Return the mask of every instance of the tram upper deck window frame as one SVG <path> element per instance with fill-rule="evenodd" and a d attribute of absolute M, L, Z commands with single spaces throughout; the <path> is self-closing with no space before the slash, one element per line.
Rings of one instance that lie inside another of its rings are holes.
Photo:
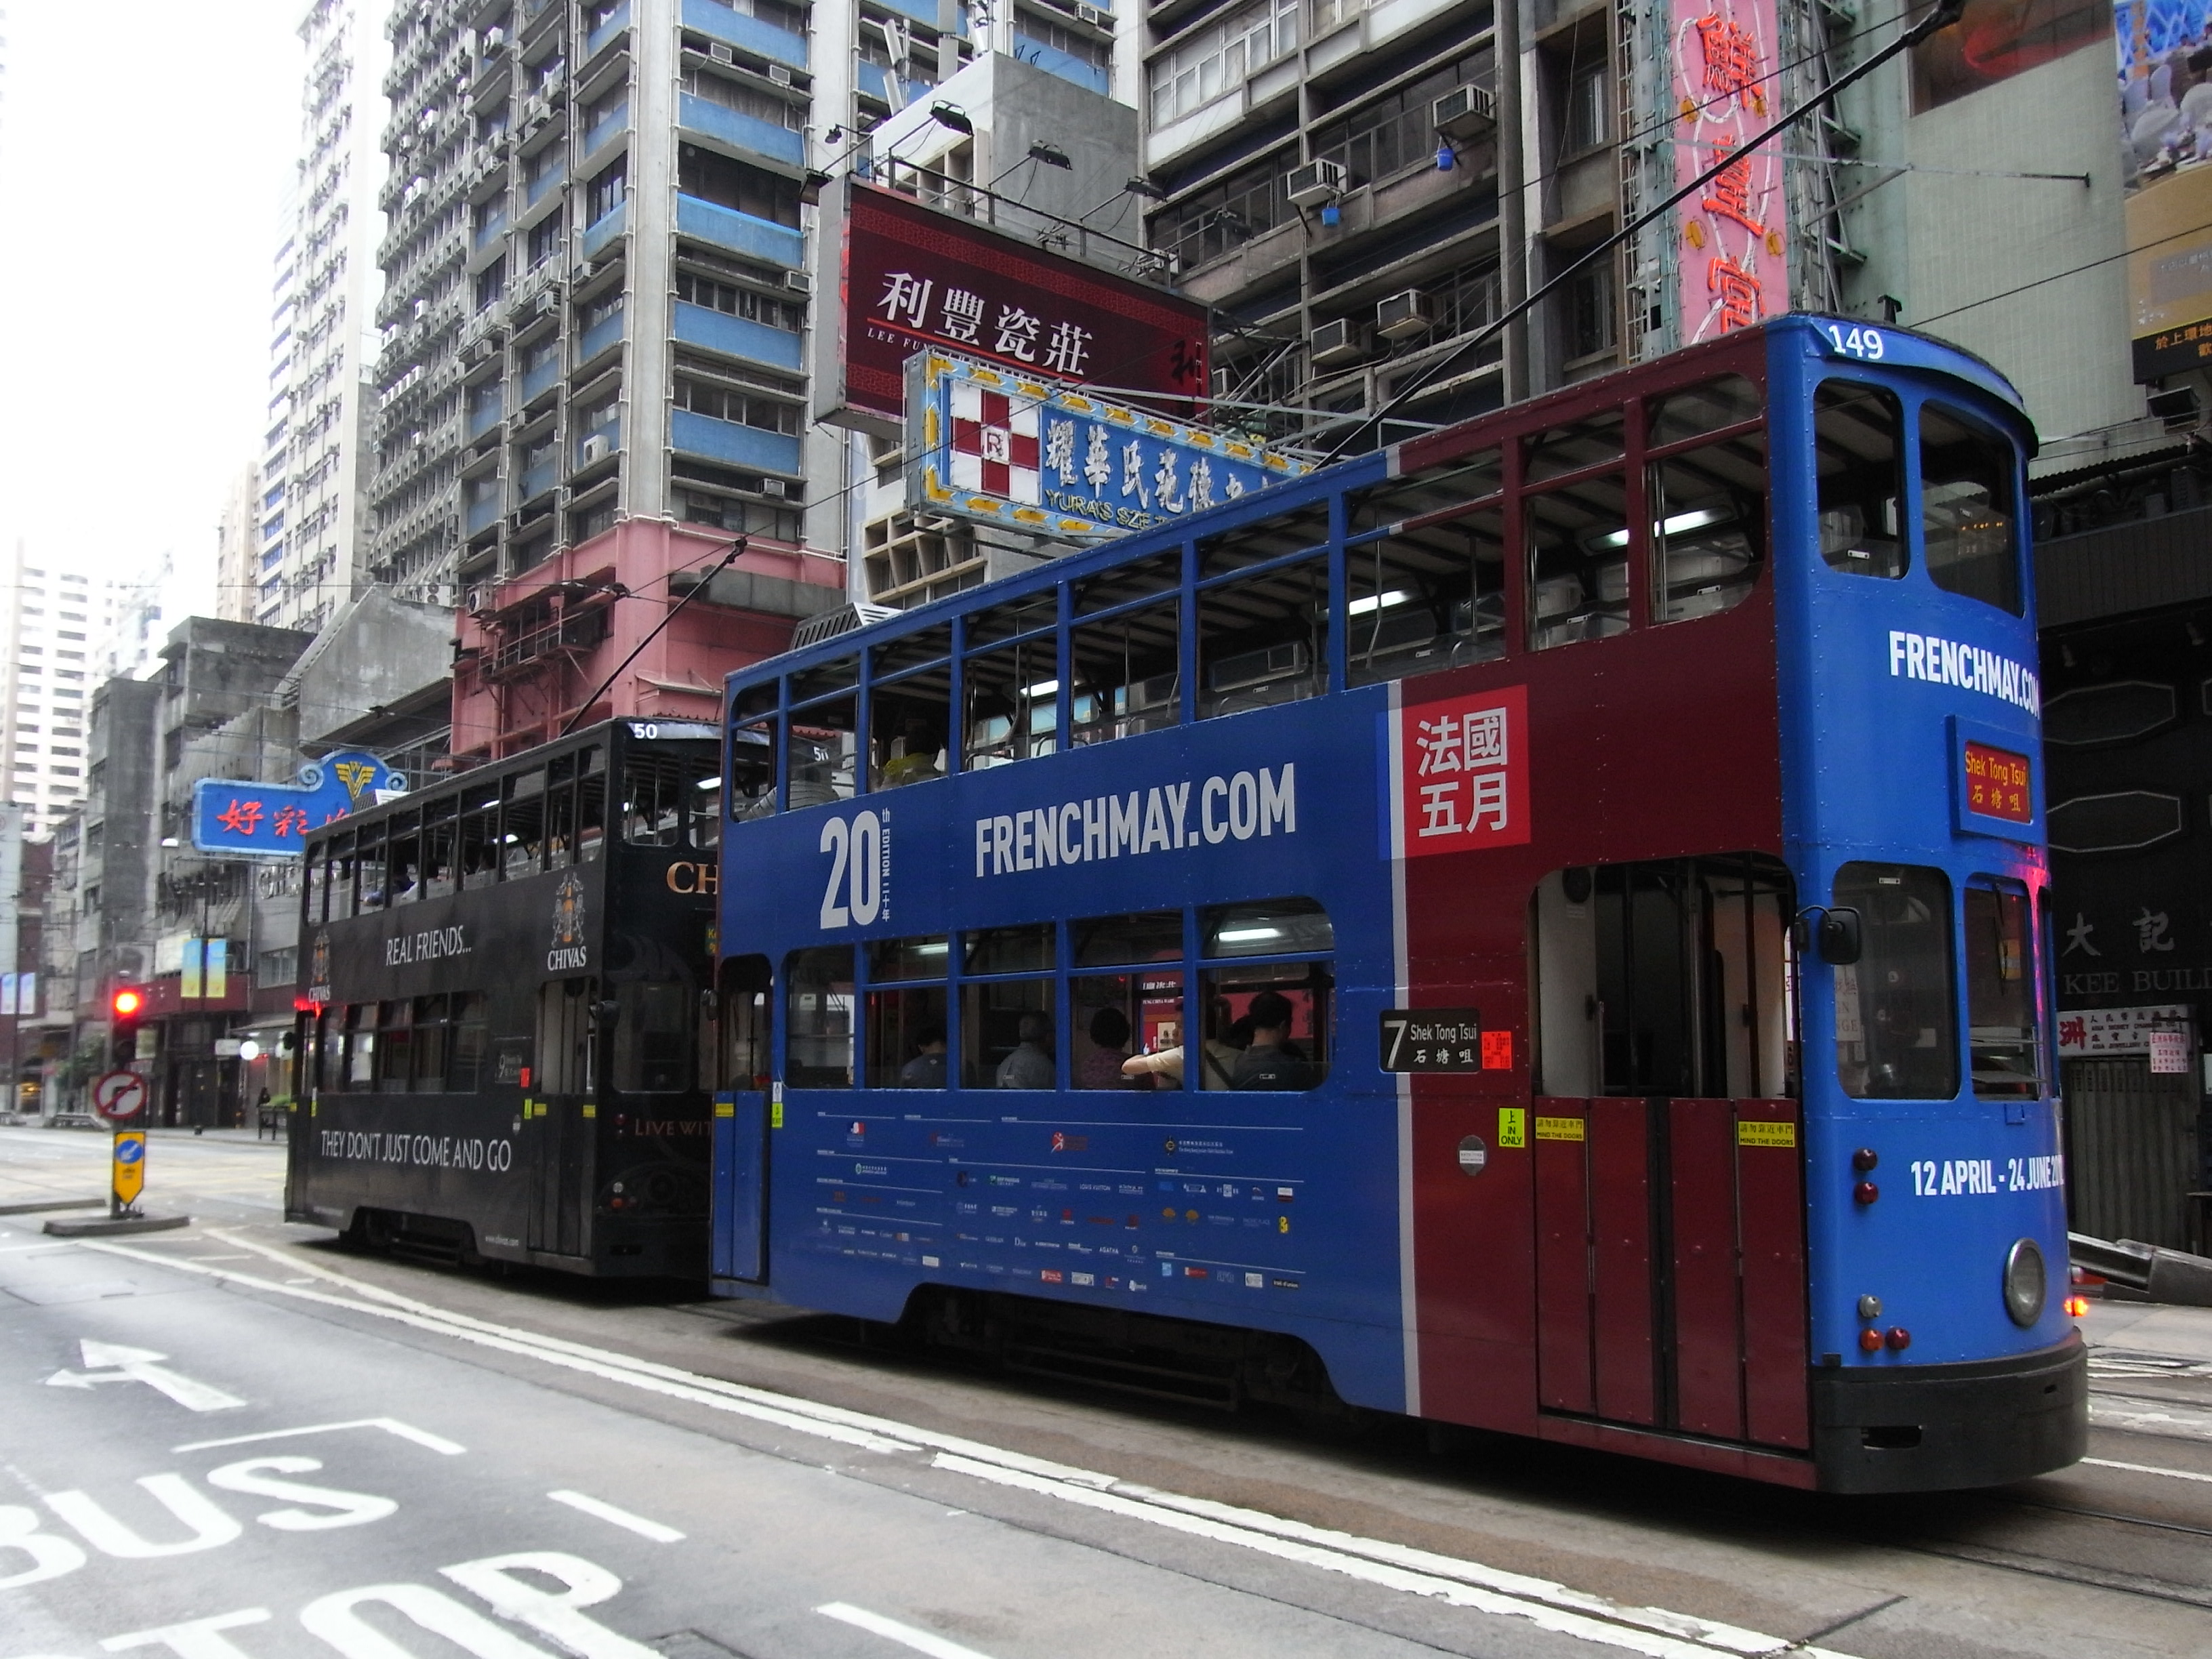
<path fill-rule="evenodd" d="M 1919 526 L 1922 555 L 1930 580 L 1944 590 L 1982 601 L 2015 617 L 2024 613 L 2020 502 L 2014 447 L 1990 424 L 1954 405 L 1932 399 L 1921 403 L 1916 420 Z"/>
<path fill-rule="evenodd" d="M 1813 409 L 1817 544 L 1824 562 L 1838 573 L 1889 580 L 1902 580 L 1909 568 L 1910 555 L 1903 520 L 1905 491 L 1904 408 L 1898 396 L 1888 388 L 1838 375 L 1824 380 L 1814 390 Z M 1825 465 L 1832 453 L 1838 465 Z"/>

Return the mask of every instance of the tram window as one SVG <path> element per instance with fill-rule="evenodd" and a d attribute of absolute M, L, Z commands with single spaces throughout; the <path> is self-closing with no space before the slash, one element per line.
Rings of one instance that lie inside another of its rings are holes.
<path fill-rule="evenodd" d="M 1240 1091 L 1301 1091 L 1316 1088 L 1327 1078 L 1331 1052 L 1332 978 L 1327 963 L 1316 962 L 1248 963 L 1214 968 L 1201 975 L 1200 1004 L 1205 1012 L 1201 1057 L 1202 1086 L 1213 1086 L 1212 1073 L 1225 1072 L 1229 1088 Z"/>
<path fill-rule="evenodd" d="M 848 799 L 854 795 L 856 739 L 856 699 L 848 696 L 796 711 L 791 715 L 787 730 L 788 805 L 794 810 Z"/>
<path fill-rule="evenodd" d="M 992 649 L 970 657 L 965 665 L 963 769 L 979 769 L 1054 752 L 1057 748 L 1058 684 L 1056 645 L 1051 635 Z"/>
<path fill-rule="evenodd" d="M 1070 924 L 1072 961 L 1078 967 L 1111 966 L 1180 960 L 1183 953 L 1182 915 L 1177 910 L 1079 920 Z"/>
<path fill-rule="evenodd" d="M 480 786 L 464 790 L 460 805 L 459 854 L 461 886 L 467 890 L 493 884 L 498 879 L 500 863 L 499 831 L 499 793 L 496 787 Z"/>
<path fill-rule="evenodd" d="M 539 1096 L 588 1094 L 595 1088 L 598 1031 L 595 1008 L 597 980 L 588 975 L 541 983 L 534 1042 L 537 1058 L 533 1091 Z"/>
<path fill-rule="evenodd" d="M 1323 546 L 1329 539 L 1328 504 L 1325 499 L 1295 508 L 1259 523 L 1200 539 L 1197 544 L 1198 579 L 1202 581 L 1299 550 Z"/>
<path fill-rule="evenodd" d="M 1603 411 L 1579 422 L 1550 429 L 1528 441 L 1525 478 L 1532 483 L 1580 471 L 1619 459 L 1623 453 L 1625 420 L 1622 411 L 1617 409 Z"/>
<path fill-rule="evenodd" d="M 411 1024 L 410 1045 L 412 1050 L 412 1090 L 416 1092 L 443 1092 L 446 1087 L 448 1054 L 447 998 L 441 994 L 415 998 Z"/>
<path fill-rule="evenodd" d="M 969 615 L 966 625 L 966 642 L 969 652 L 1055 625 L 1059 605 L 1055 593 L 1048 591 L 1023 596 L 997 604 Z"/>
<path fill-rule="evenodd" d="M 2036 975 L 2027 896 L 2018 886 L 1978 881 L 1968 885 L 1963 895 L 1965 968 L 1967 994 L 1971 1079 L 1974 1094 L 1980 1097 L 2033 1097 L 2041 1092 L 2036 1012 Z"/>
<path fill-rule="evenodd" d="M 349 833 L 333 837 L 327 846 L 328 859 L 325 884 L 325 910 L 328 920 L 337 921 L 351 915 L 354 897 L 354 836 Z"/>
<path fill-rule="evenodd" d="M 405 999 L 384 1000 L 377 1007 L 374 1085 L 378 1093 L 408 1092 L 412 1084 L 412 1058 L 411 1002 Z"/>
<path fill-rule="evenodd" d="M 411 811 L 393 816 L 388 822 L 386 848 L 390 901 L 394 905 L 411 902 L 422 896 L 422 857 L 420 812 Z"/>
<path fill-rule="evenodd" d="M 489 1079 L 489 1044 L 486 994 L 482 992 L 456 994 L 450 999 L 447 1086 L 448 1092 L 477 1093 Z"/>
<path fill-rule="evenodd" d="M 1348 492 L 1346 511 L 1346 535 L 1351 536 L 1444 514 L 1499 494 L 1503 488 L 1503 462 L 1500 450 L 1491 448 L 1456 458 L 1388 483 Z"/>
<path fill-rule="evenodd" d="M 1050 1089 L 1055 1085 L 1057 1046 L 1053 1014 L 1055 981 L 1045 978 L 969 982 L 961 988 L 960 1061 L 963 1086 L 973 1089 L 1010 1088 Z"/>
<path fill-rule="evenodd" d="M 1114 565 L 1073 585 L 1072 611 L 1076 617 L 1085 617 L 1139 600 L 1176 593 L 1180 591 L 1183 559 L 1181 547 L 1147 557 Z"/>
<path fill-rule="evenodd" d="M 578 776 L 576 785 L 576 848 L 578 861 L 595 861 L 603 853 L 606 831 L 606 751 L 597 744 L 584 749 L 578 757 Z"/>
<path fill-rule="evenodd" d="M 872 658 L 872 675 L 877 682 L 929 665 L 943 663 L 950 658 L 951 641 L 951 623 L 947 622 L 915 630 L 875 647 Z"/>
<path fill-rule="evenodd" d="M 1766 459 L 1764 428 L 1706 447 L 1675 454 L 1653 465 L 1648 473 L 1647 507 L 1651 515 L 1652 619 L 1662 623 L 1692 619 L 1732 609 L 1751 593 L 1763 553 L 1766 525 Z"/>
<path fill-rule="evenodd" d="M 323 921 L 322 908 L 327 885 L 328 843 L 317 843 L 307 848 L 302 867 L 302 914 L 309 926 Z"/>
<path fill-rule="evenodd" d="M 1082 976 L 1070 981 L 1070 1084 L 1077 1090 L 1171 1089 L 1181 1086 L 1181 1073 L 1163 1069 L 1134 1078 L 1123 1075 L 1122 1063 L 1135 1053 L 1157 1054 L 1182 1046 L 1182 975 L 1178 967 L 1170 970 Z"/>
<path fill-rule="evenodd" d="M 1923 551 L 1929 576 L 1938 586 L 2017 615 L 2022 609 L 2014 451 L 2008 441 L 1978 422 L 1929 403 L 1919 413 L 1921 513 Z"/>
<path fill-rule="evenodd" d="M 1300 954 L 1331 951 L 1334 947 L 1333 925 L 1322 907 L 1309 898 L 1291 897 L 1208 908 L 1200 915 L 1201 953 L 1208 958 Z"/>
<path fill-rule="evenodd" d="M 370 1091 L 377 1087 L 377 1004 L 350 1005 L 346 1011 L 343 1088 L 351 1091 Z"/>
<path fill-rule="evenodd" d="M 948 965 L 948 941 L 945 935 L 875 941 L 868 947 L 870 982 L 890 981 L 940 979 L 946 976 Z"/>
<path fill-rule="evenodd" d="M 1946 1100 L 1955 1097 L 1959 1086 L 1950 884 L 1940 870 L 1855 861 L 1843 866 L 1836 876 L 1832 903 L 1860 911 L 1864 944 L 1859 963 L 1834 968 L 1837 1068 L 1840 1085 L 1850 1096 L 1875 1098 Z"/>
<path fill-rule="evenodd" d="M 964 973 L 977 975 L 1050 970 L 1054 961 L 1054 936 L 1053 924 L 1045 923 L 970 931 L 963 934 Z"/>
<path fill-rule="evenodd" d="M 732 822 L 773 815 L 776 805 L 775 722 L 772 718 L 737 726 L 731 733 L 727 766 L 728 811 Z"/>
<path fill-rule="evenodd" d="M 1627 521 L 1624 476 L 1616 471 L 1559 489 L 1523 497 L 1524 532 L 1528 547 L 1530 643 L 1535 650 L 1607 637 L 1627 630 L 1631 533 Z"/>
<path fill-rule="evenodd" d="M 1201 590 L 1198 597 L 1199 716 L 1202 718 L 1231 714 L 1320 696 L 1328 686 L 1328 568 L 1323 555 Z"/>
<path fill-rule="evenodd" d="M 718 773 L 697 780 L 693 786 L 690 805 L 689 831 L 691 846 L 701 850 L 713 850 L 719 846 L 722 811 L 722 781 Z"/>
<path fill-rule="evenodd" d="M 1758 386 L 1742 375 L 1729 375 L 1653 399 L 1648 409 L 1645 447 L 1653 448 L 1689 440 L 1755 419 L 1762 413 L 1762 398 Z"/>
<path fill-rule="evenodd" d="M 683 840 L 684 793 L 695 781 L 695 768 L 686 765 L 683 757 L 664 750 L 632 750 L 625 758 L 622 816 L 623 841 L 632 845 L 669 848 L 678 846 Z"/>
<path fill-rule="evenodd" d="M 786 1085 L 794 1088 L 848 1088 L 854 1084 L 853 1058 L 854 985 L 853 950 L 848 946 L 817 947 L 792 952 L 786 957 Z"/>
<path fill-rule="evenodd" d="M 688 981 L 630 981 L 614 986 L 617 1012 L 613 1036 L 613 1086 L 621 1091 L 654 1093 L 679 1092 L 692 1087 L 691 1067 L 695 1047 L 691 1020 L 697 997 Z"/>
<path fill-rule="evenodd" d="M 555 757 L 549 763 L 546 799 L 545 868 L 562 869 L 574 861 L 574 838 L 575 819 L 574 784 L 576 756 Z"/>
<path fill-rule="evenodd" d="M 770 678 L 763 682 L 744 687 L 734 695 L 733 702 L 734 712 L 740 719 L 758 714 L 773 714 L 780 702 L 780 680 Z"/>
<path fill-rule="evenodd" d="M 1349 684 L 1365 684 L 1499 657 L 1504 650 L 1504 557 L 1502 512 L 1492 508 L 1473 511 L 1351 546 L 1346 552 L 1346 647 Z"/>
<path fill-rule="evenodd" d="M 755 955 L 729 959 L 723 964 L 720 1012 L 718 1021 L 719 1054 L 718 1081 L 722 1090 L 766 1090 L 770 1083 L 771 1057 L 770 969 L 766 957 Z"/>
<path fill-rule="evenodd" d="M 1173 599 L 1071 629 L 1070 659 L 1073 682 L 1071 744 L 1091 744 L 1167 727 L 1180 723 L 1179 635 L 1180 600 Z"/>
<path fill-rule="evenodd" d="M 425 897 L 434 898 L 448 896 L 457 890 L 457 857 L 458 826 L 456 818 L 457 798 L 451 797 L 425 804 L 422 848 Z"/>
<path fill-rule="evenodd" d="M 866 1084 L 872 1088 L 945 1088 L 949 1084 L 947 1057 L 947 994 L 944 985 L 872 988 L 866 994 Z"/>
<path fill-rule="evenodd" d="M 1814 440 L 1817 475 L 1817 522 L 1821 556 L 1831 568 L 1850 574 L 1891 579 L 1902 578 L 1907 566 L 1899 508 L 1904 493 L 1901 459 L 1902 416 L 1897 399 L 1886 391 L 1850 381 L 1829 380 L 1817 388 L 1814 397 Z"/>
<path fill-rule="evenodd" d="M 790 698 L 795 704 L 856 689 L 859 683 L 859 656 L 848 654 L 794 674 L 791 677 Z"/>
<path fill-rule="evenodd" d="M 506 779 L 501 833 L 506 879 L 514 880 L 534 873 L 541 867 L 545 826 L 545 773 L 542 767 L 533 767 Z"/>
<path fill-rule="evenodd" d="M 871 789 L 890 789 L 943 776 L 947 769 L 951 719 L 949 666 L 942 665 L 873 690 L 871 700 L 872 739 L 870 748 Z"/>
<path fill-rule="evenodd" d="M 356 914 L 364 914 L 384 908 L 386 896 L 386 866 L 383 825 L 375 825 L 360 830 L 356 866 Z"/>

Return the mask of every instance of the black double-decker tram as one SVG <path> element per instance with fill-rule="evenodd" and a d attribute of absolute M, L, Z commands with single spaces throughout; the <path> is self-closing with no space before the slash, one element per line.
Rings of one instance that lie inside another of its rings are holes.
<path fill-rule="evenodd" d="M 301 939 L 307 969 L 295 1060 L 298 1099 L 287 1182 L 286 1218 L 337 1228 L 356 1240 L 605 1275 L 702 1274 L 707 1258 L 711 1099 L 700 1066 L 702 991 L 711 981 L 720 793 L 717 732 L 703 724 L 623 720 L 599 726 L 330 824 L 308 843 Z"/>

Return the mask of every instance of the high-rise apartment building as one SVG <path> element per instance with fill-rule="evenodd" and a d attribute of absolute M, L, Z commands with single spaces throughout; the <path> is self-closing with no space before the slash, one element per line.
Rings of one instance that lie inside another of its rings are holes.
<path fill-rule="evenodd" d="M 226 621 L 250 622 L 259 602 L 259 561 L 262 484 L 261 465 L 249 462 L 242 468 L 226 493 L 216 531 L 216 615 Z"/>
<path fill-rule="evenodd" d="M 107 579 L 66 568 L 64 561 L 31 553 L 20 540 L 10 551 L 0 584 L 0 748 L 9 758 L 7 799 L 24 807 L 26 834 L 46 833 L 70 804 L 83 797 L 86 775 L 84 714 L 89 692 L 104 680 L 125 593 Z"/>
<path fill-rule="evenodd" d="M 298 169 L 274 263 L 270 419 L 263 461 L 250 603 L 223 613 L 263 625 L 313 631 L 350 594 L 360 574 L 358 511 L 363 480 L 365 420 L 374 395 L 363 386 L 377 345 L 372 318 L 382 279 L 374 255 L 381 221 L 374 203 L 381 180 L 386 0 L 311 0 L 297 28 L 306 52 Z"/>

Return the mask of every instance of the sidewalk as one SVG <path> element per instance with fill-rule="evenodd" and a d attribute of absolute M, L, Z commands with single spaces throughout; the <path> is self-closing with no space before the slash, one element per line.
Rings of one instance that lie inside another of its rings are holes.
<path fill-rule="evenodd" d="M 2147 1303 L 2092 1300 L 2087 1313 L 2077 1321 L 2094 1359 L 2120 1360 L 2138 1356 L 2167 1362 L 2159 1368 L 2212 1376 L 2212 1308 L 2185 1307 Z"/>

